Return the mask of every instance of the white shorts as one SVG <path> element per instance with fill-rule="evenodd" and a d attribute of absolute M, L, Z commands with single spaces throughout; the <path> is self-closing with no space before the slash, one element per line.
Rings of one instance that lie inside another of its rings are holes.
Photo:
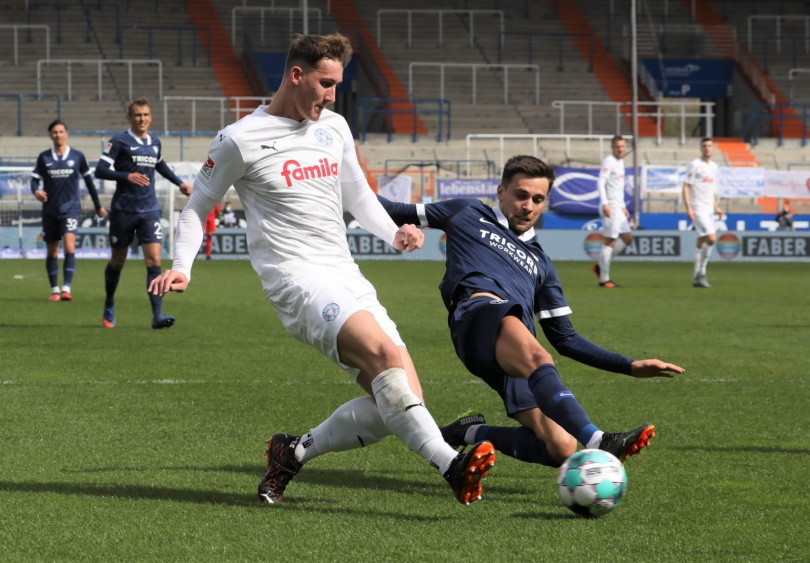
<path fill-rule="evenodd" d="M 397 346 L 405 346 L 395 324 L 389 317 L 385 308 L 379 303 L 375 288 L 361 273 L 355 263 L 352 268 L 331 269 L 321 266 L 315 267 L 298 263 L 283 263 L 277 268 L 282 278 L 281 289 L 270 294 L 268 287 L 278 287 L 278 280 L 262 280 L 266 296 L 271 303 L 289 334 L 298 340 L 310 345 L 357 378 L 359 370 L 340 363 L 337 341 L 338 333 L 347 319 L 357 311 L 367 311 L 371 313 L 384 331 Z"/>
<path fill-rule="evenodd" d="M 611 217 L 606 217 L 600 207 L 600 213 L 603 223 L 603 236 L 610 239 L 618 239 L 622 233 L 632 232 L 626 215 L 623 207 L 611 207 Z"/>
<path fill-rule="evenodd" d="M 694 220 L 693 222 L 694 228 L 699 237 L 715 234 L 716 233 L 715 220 L 715 216 L 713 210 L 694 210 Z"/>

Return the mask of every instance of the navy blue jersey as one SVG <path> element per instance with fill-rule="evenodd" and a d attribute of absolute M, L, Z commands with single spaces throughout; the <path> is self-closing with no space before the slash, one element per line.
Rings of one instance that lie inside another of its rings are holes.
<path fill-rule="evenodd" d="M 125 211 L 131 213 L 147 213 L 161 209 L 155 194 L 155 170 L 178 186 L 183 182 L 174 174 L 162 158 L 159 138 L 149 135 L 142 139 L 136 136 L 130 131 L 125 131 L 112 138 L 107 144 L 96 168 L 96 178 L 116 181 L 116 190 L 112 198 L 111 209 Z M 151 183 L 147 186 L 142 186 L 129 182 L 127 176 L 131 173 L 140 173 L 149 177 Z M 111 170 L 111 165 L 115 170 Z"/>
<path fill-rule="evenodd" d="M 428 204 L 400 204 L 379 198 L 397 225 L 409 223 L 443 230 L 446 234 L 446 273 L 439 287 L 445 305 L 451 312 L 459 300 L 464 299 L 471 293 L 479 291 L 494 293 L 501 298 L 521 305 L 541 318 L 554 317 L 571 314 L 563 294 L 560 281 L 552 262 L 536 240 L 533 228 L 520 236 L 509 228 L 507 220 L 498 208 L 492 209 L 476 199 L 456 199 Z"/>
<path fill-rule="evenodd" d="M 71 216 L 78 217 L 81 211 L 80 192 L 80 182 L 83 178 L 97 211 L 101 208 L 91 172 L 84 155 L 80 151 L 66 147 L 65 154 L 60 156 L 52 150 L 46 150 L 39 154 L 32 174 L 31 191 L 44 190 L 47 195 L 47 200 L 43 204 L 43 215 L 54 216 Z"/>

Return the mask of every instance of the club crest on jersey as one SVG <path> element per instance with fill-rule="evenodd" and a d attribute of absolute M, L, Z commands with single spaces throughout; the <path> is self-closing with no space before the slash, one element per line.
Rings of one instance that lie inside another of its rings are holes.
<path fill-rule="evenodd" d="M 73 167 L 75 163 L 75 161 L 73 160 L 69 160 L 68 159 L 67 164 L 69 167 Z"/>
<path fill-rule="evenodd" d="M 210 180 L 215 166 L 215 163 L 210 156 L 209 156 L 205 162 L 202 166 L 200 172 L 206 179 Z"/>
<path fill-rule="evenodd" d="M 329 162 L 328 158 L 318 159 L 318 164 L 311 166 L 302 166 L 297 160 L 289 160 L 284 163 L 281 174 L 285 179 L 287 187 L 292 187 L 293 181 L 301 181 L 311 179 L 338 175 L 339 169 L 337 162 Z"/>
<path fill-rule="evenodd" d="M 340 306 L 336 303 L 331 303 L 324 307 L 322 314 L 323 317 L 326 322 L 333 322 L 338 316 L 340 312 Z"/>
<path fill-rule="evenodd" d="M 152 146 L 152 148 L 155 154 L 158 154 L 159 150 L 157 146 Z"/>
<path fill-rule="evenodd" d="M 331 145 L 333 141 L 333 136 L 327 131 L 321 128 L 317 128 L 314 132 L 315 137 L 318 143 L 325 145 Z"/>

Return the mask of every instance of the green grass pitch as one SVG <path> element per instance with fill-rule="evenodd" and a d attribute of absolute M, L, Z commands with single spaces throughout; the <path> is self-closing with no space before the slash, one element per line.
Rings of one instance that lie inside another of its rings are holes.
<path fill-rule="evenodd" d="M 643 380 L 603 373 L 559 357 L 561 375 L 598 426 L 610 431 L 626 430 L 649 420 L 659 430 L 651 448 L 627 462 L 629 489 L 622 506 L 601 520 L 587 521 L 575 517 L 558 502 L 554 469 L 524 464 L 502 455 L 485 484 L 484 500 L 467 507 L 455 502 L 441 477 L 393 437 L 367 449 L 331 454 L 311 461 L 289 487 L 282 505 L 258 505 L 254 489 L 263 472 L 264 439 L 276 431 L 305 432 L 360 389 L 319 354 L 287 337 L 264 296 L 248 261 L 197 262 L 190 291 L 167 297 L 164 310 L 179 319 L 172 330 L 151 331 L 143 263 L 132 259 L 123 273 L 117 301 L 117 328 L 101 328 L 104 261 L 79 260 L 72 303 L 50 303 L 43 260 L 0 262 L 0 560 L 167 561 L 267 560 L 285 561 L 810 561 L 810 428 L 808 383 L 810 330 L 810 264 L 711 263 L 709 269 L 710 290 L 691 288 L 691 263 L 615 263 L 612 272 L 622 289 L 600 290 L 586 263 L 557 263 L 578 331 L 596 343 L 636 358 L 658 357 L 686 367 L 687 373 L 673 380 Z M 442 424 L 471 407 L 483 411 L 494 424 L 510 424 L 495 393 L 466 372 L 452 351 L 437 285 L 444 269 L 440 263 L 362 262 L 361 267 L 374 284 L 412 352 L 432 415 Z"/>

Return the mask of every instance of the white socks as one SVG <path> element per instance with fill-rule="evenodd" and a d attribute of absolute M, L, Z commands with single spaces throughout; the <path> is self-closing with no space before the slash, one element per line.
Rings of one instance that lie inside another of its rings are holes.
<path fill-rule="evenodd" d="M 600 282 L 606 282 L 611 279 L 609 275 L 610 271 L 610 264 L 612 259 L 613 247 L 605 245 L 604 244 L 601 250 L 599 262 L 600 276 Z"/>
<path fill-rule="evenodd" d="M 393 368 L 383 372 L 372 381 L 373 397 L 365 396 L 350 400 L 339 407 L 324 421 L 301 438 L 295 450 L 295 457 L 299 462 L 304 463 L 318 456 L 334 451 L 343 451 L 367 446 L 380 441 L 388 435 L 394 434 L 444 475 L 458 452 L 444 442 L 438 427 L 430 414 L 419 399 L 410 389 L 405 371 L 400 368 Z"/>
<path fill-rule="evenodd" d="M 410 389 L 405 371 L 401 368 L 391 368 L 378 375 L 372 382 L 372 388 L 377 407 L 387 429 L 443 474 L 447 471 L 457 452 L 444 441 L 438 427 L 430 414 L 419 399 Z"/>
<path fill-rule="evenodd" d="M 380 441 L 390 433 L 383 422 L 373 398 L 368 395 L 351 400 L 337 408 L 328 418 L 302 438 L 296 447 L 295 454 L 297 460 L 302 463 L 328 452 L 349 450 L 370 445 Z"/>
<path fill-rule="evenodd" d="M 706 268 L 712 252 L 714 244 L 704 243 L 701 247 L 697 249 L 695 258 L 694 277 L 706 274 Z"/>

